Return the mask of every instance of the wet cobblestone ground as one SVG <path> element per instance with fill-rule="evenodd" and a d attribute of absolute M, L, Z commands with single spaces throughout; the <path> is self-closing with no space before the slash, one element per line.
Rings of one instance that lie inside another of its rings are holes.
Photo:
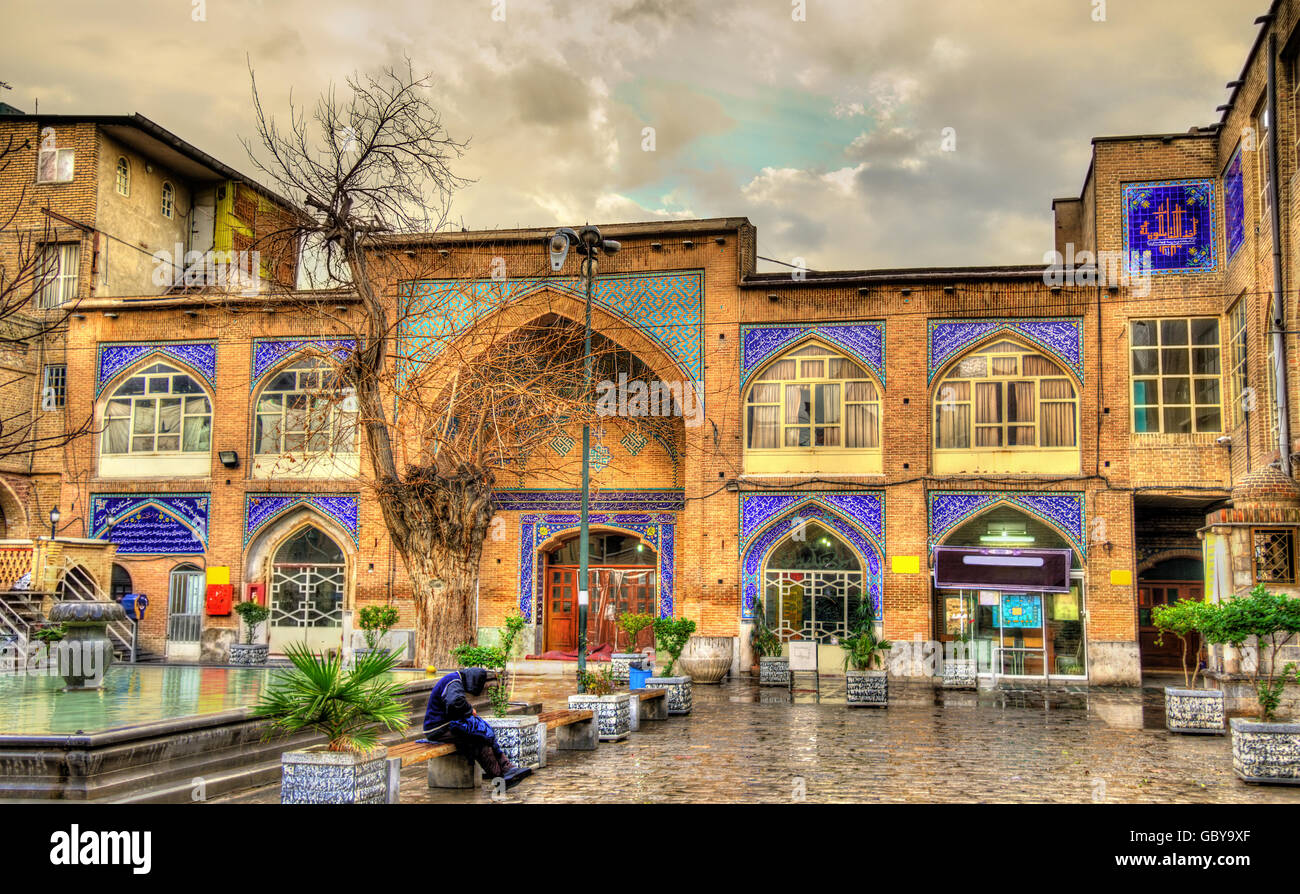
<path fill-rule="evenodd" d="M 943 694 L 926 686 L 892 684 L 889 709 L 846 708 L 843 701 L 843 679 L 823 678 L 821 690 L 760 687 L 749 676 L 717 686 L 695 685 L 693 714 L 645 724 L 624 743 L 602 743 L 596 752 L 549 752 L 548 765 L 499 799 L 509 803 L 590 803 L 717 802 L 740 803 L 839 802 L 1300 803 L 1300 788 L 1246 785 L 1233 776 L 1229 736 L 1176 736 L 1165 731 L 1162 689 L 989 690 Z M 423 766 L 403 772 L 402 803 L 485 803 L 493 800 L 490 786 L 472 790 L 428 790 Z M 557 678 L 521 679 L 515 696 L 558 708 L 572 689 L 571 681 Z M 230 799 L 246 803 L 276 803 L 278 786 Z"/>

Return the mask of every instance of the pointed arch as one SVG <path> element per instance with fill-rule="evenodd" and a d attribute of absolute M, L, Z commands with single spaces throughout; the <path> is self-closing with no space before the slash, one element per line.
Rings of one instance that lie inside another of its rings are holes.
<path fill-rule="evenodd" d="M 269 567 L 280 547 L 308 527 L 316 527 L 339 546 L 345 558 L 347 586 L 345 590 L 345 606 L 351 606 L 357 551 L 357 546 L 352 537 L 338 522 L 309 504 L 299 503 L 285 510 L 265 523 L 249 541 L 244 551 L 244 564 L 245 580 L 256 582 L 270 580 Z"/>
<path fill-rule="evenodd" d="M 931 491 L 929 495 L 930 548 L 942 544 L 958 529 L 1000 508 L 1010 508 L 1047 526 L 1072 548 L 1078 565 L 1086 564 L 1087 557 L 1085 497 L 1082 493 L 1002 492 Z"/>
<path fill-rule="evenodd" d="M 4 477 L 0 475 L 0 510 L 3 514 L 3 535 L 5 539 L 21 539 L 27 536 L 30 522 L 26 504 L 20 498 L 10 482 Z"/>

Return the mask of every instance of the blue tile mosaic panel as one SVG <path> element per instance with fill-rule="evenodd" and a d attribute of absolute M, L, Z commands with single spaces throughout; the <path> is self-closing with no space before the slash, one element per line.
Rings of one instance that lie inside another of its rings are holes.
<path fill-rule="evenodd" d="M 667 511 L 672 512 L 681 511 L 685 505 L 684 489 L 617 490 L 604 488 L 590 492 L 590 511 L 611 512 L 633 512 L 638 513 Z M 540 512 L 580 511 L 580 491 L 572 490 L 517 489 L 512 490 L 497 489 L 493 495 L 493 504 L 500 511 Z"/>
<path fill-rule="evenodd" d="M 768 360 L 806 338 L 815 338 L 844 351 L 874 373 L 883 386 L 886 380 L 885 357 L 885 324 L 882 320 L 856 322 L 815 324 L 785 324 L 742 326 L 741 373 L 742 388 L 751 375 Z"/>
<path fill-rule="evenodd" d="M 207 550 L 210 493 L 190 493 L 186 494 L 167 494 L 91 495 L 90 502 L 89 537 L 97 539 L 106 539 L 117 545 L 117 553 L 124 555 L 203 555 Z"/>
<path fill-rule="evenodd" d="M 593 302 L 631 323 L 665 348 L 690 380 L 702 381 L 701 329 L 704 274 L 700 271 L 597 276 L 593 289 Z M 503 280 L 426 280 L 403 284 L 403 297 L 410 299 L 411 307 L 399 330 L 404 355 L 418 363 L 435 357 L 444 342 L 465 332 L 476 320 L 509 303 L 548 288 L 585 300 L 585 281 L 579 278 L 549 277 L 528 277 Z"/>
<path fill-rule="evenodd" d="M 1085 561 L 1087 556 L 1085 494 L 1074 492 L 947 491 L 930 491 L 928 495 L 929 543 L 930 550 L 941 543 L 950 532 L 966 521 L 999 503 L 1009 504 L 1052 526 L 1073 546 Z"/>
<path fill-rule="evenodd" d="M 156 355 L 159 360 L 171 360 L 178 361 L 192 371 L 210 387 L 216 384 L 216 341 L 168 341 L 164 342 L 105 343 L 98 345 L 96 392 L 97 397 L 106 385 L 121 373 L 144 358 Z"/>
<path fill-rule="evenodd" d="M 1206 272 L 1217 268 L 1215 186 L 1214 180 L 1199 179 L 1127 184 L 1123 188 L 1123 247 L 1132 273 L 1140 273 L 1143 253 L 1150 252 L 1151 273 Z"/>
<path fill-rule="evenodd" d="M 256 390 L 257 386 L 266 375 L 296 354 L 305 353 L 328 354 L 338 360 L 343 360 L 356 349 L 356 341 L 352 339 L 256 339 L 253 344 L 253 350 L 251 370 L 250 391 Z"/>
<path fill-rule="evenodd" d="M 1245 234 L 1245 206 L 1242 152 L 1239 145 L 1223 174 L 1223 182 L 1225 213 L 1225 227 L 1228 257 L 1230 261 L 1244 242 Z"/>
<path fill-rule="evenodd" d="M 999 616 L 994 619 L 994 624 L 1006 628 L 1038 628 L 1042 626 L 1042 598 L 1036 594 L 1002 594 Z"/>
<path fill-rule="evenodd" d="M 1084 379 L 1082 319 L 1077 318 L 1055 319 L 932 320 L 928 321 L 928 371 L 931 382 L 940 370 L 965 350 L 976 343 L 992 341 L 1002 334 L 1014 336 L 1054 357 L 1075 373 L 1081 383 Z"/>
<path fill-rule="evenodd" d="M 306 505 L 339 524 L 352 538 L 354 545 L 359 541 L 359 499 L 357 494 L 306 494 L 258 493 L 246 495 L 244 534 L 245 546 L 262 529 L 289 510 Z"/>
<path fill-rule="evenodd" d="M 768 555 L 802 521 L 818 521 L 837 533 L 855 549 L 864 562 L 864 589 L 878 618 L 882 609 L 881 575 L 885 549 L 884 526 L 884 497 L 882 492 L 812 491 L 790 491 L 739 495 L 740 528 L 738 547 L 742 565 L 742 621 L 753 620 L 760 589 L 763 568 Z"/>
<path fill-rule="evenodd" d="M 625 513 L 601 512 L 589 514 L 589 525 L 615 528 L 637 534 L 656 551 L 659 559 L 658 574 L 659 609 L 661 617 L 671 617 L 673 613 L 673 597 L 675 582 L 675 515 L 668 513 L 642 512 Z M 534 594 L 542 590 L 544 566 L 537 559 L 537 547 L 553 537 L 580 530 L 580 515 L 573 513 L 524 514 L 520 518 L 520 571 L 518 601 L 520 613 L 531 622 L 534 617 Z"/>

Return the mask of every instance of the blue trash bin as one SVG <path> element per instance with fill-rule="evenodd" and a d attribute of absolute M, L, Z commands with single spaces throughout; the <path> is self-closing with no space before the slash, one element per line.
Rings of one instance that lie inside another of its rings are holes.
<path fill-rule="evenodd" d="M 629 667 L 629 690 L 645 690 L 646 682 L 653 675 L 653 671 L 633 665 Z"/>

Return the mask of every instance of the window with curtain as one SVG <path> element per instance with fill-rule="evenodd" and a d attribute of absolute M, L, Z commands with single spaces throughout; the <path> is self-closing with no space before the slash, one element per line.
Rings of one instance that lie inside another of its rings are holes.
<path fill-rule="evenodd" d="M 202 387 L 189 375 L 167 364 L 155 364 L 128 377 L 111 395 L 106 404 L 102 445 L 103 455 L 207 452 L 210 448 L 211 428 L 211 405 Z"/>
<path fill-rule="evenodd" d="M 746 403 L 746 445 L 749 450 L 867 450 L 880 448 L 880 391 L 868 374 L 857 362 L 834 350 L 815 343 L 787 353 L 768 365 L 750 387 Z"/>
<path fill-rule="evenodd" d="M 1130 341 L 1133 415 L 1133 431 L 1137 433 L 1196 433 L 1218 432 L 1222 429 L 1220 383 L 1221 379 L 1219 321 L 1215 318 L 1168 318 L 1130 321 Z"/>
<path fill-rule="evenodd" d="M 1232 417 L 1235 424 L 1241 424 L 1244 420 L 1246 393 L 1248 386 L 1247 352 L 1248 340 L 1248 328 L 1247 299 L 1243 296 L 1235 304 L 1229 314 L 1232 331 L 1231 341 L 1232 351 L 1231 361 L 1232 365 L 1230 380 L 1233 391 L 1233 410 Z"/>
<path fill-rule="evenodd" d="M 295 453 L 328 454 L 352 454 L 356 452 L 356 411 L 353 397 L 339 387 L 327 361 L 322 358 L 305 358 L 282 369 L 271 377 L 257 399 L 255 429 L 255 453 L 267 455 Z"/>
<path fill-rule="evenodd" d="M 130 192 L 130 169 L 128 161 L 123 157 L 119 157 L 117 161 L 116 168 L 115 184 L 117 193 L 123 196 L 129 196 Z"/>
<path fill-rule="evenodd" d="M 1055 360 L 1010 341 L 1002 341 L 963 357 L 941 379 L 935 391 L 935 448 L 943 450 L 979 450 L 1009 448 L 1077 448 L 1077 391 L 1064 369 Z"/>
<path fill-rule="evenodd" d="M 79 267 L 79 243 L 48 243 L 40 247 L 39 269 L 41 283 L 38 295 L 38 306 L 43 309 L 52 309 L 60 307 L 75 300 Z"/>

